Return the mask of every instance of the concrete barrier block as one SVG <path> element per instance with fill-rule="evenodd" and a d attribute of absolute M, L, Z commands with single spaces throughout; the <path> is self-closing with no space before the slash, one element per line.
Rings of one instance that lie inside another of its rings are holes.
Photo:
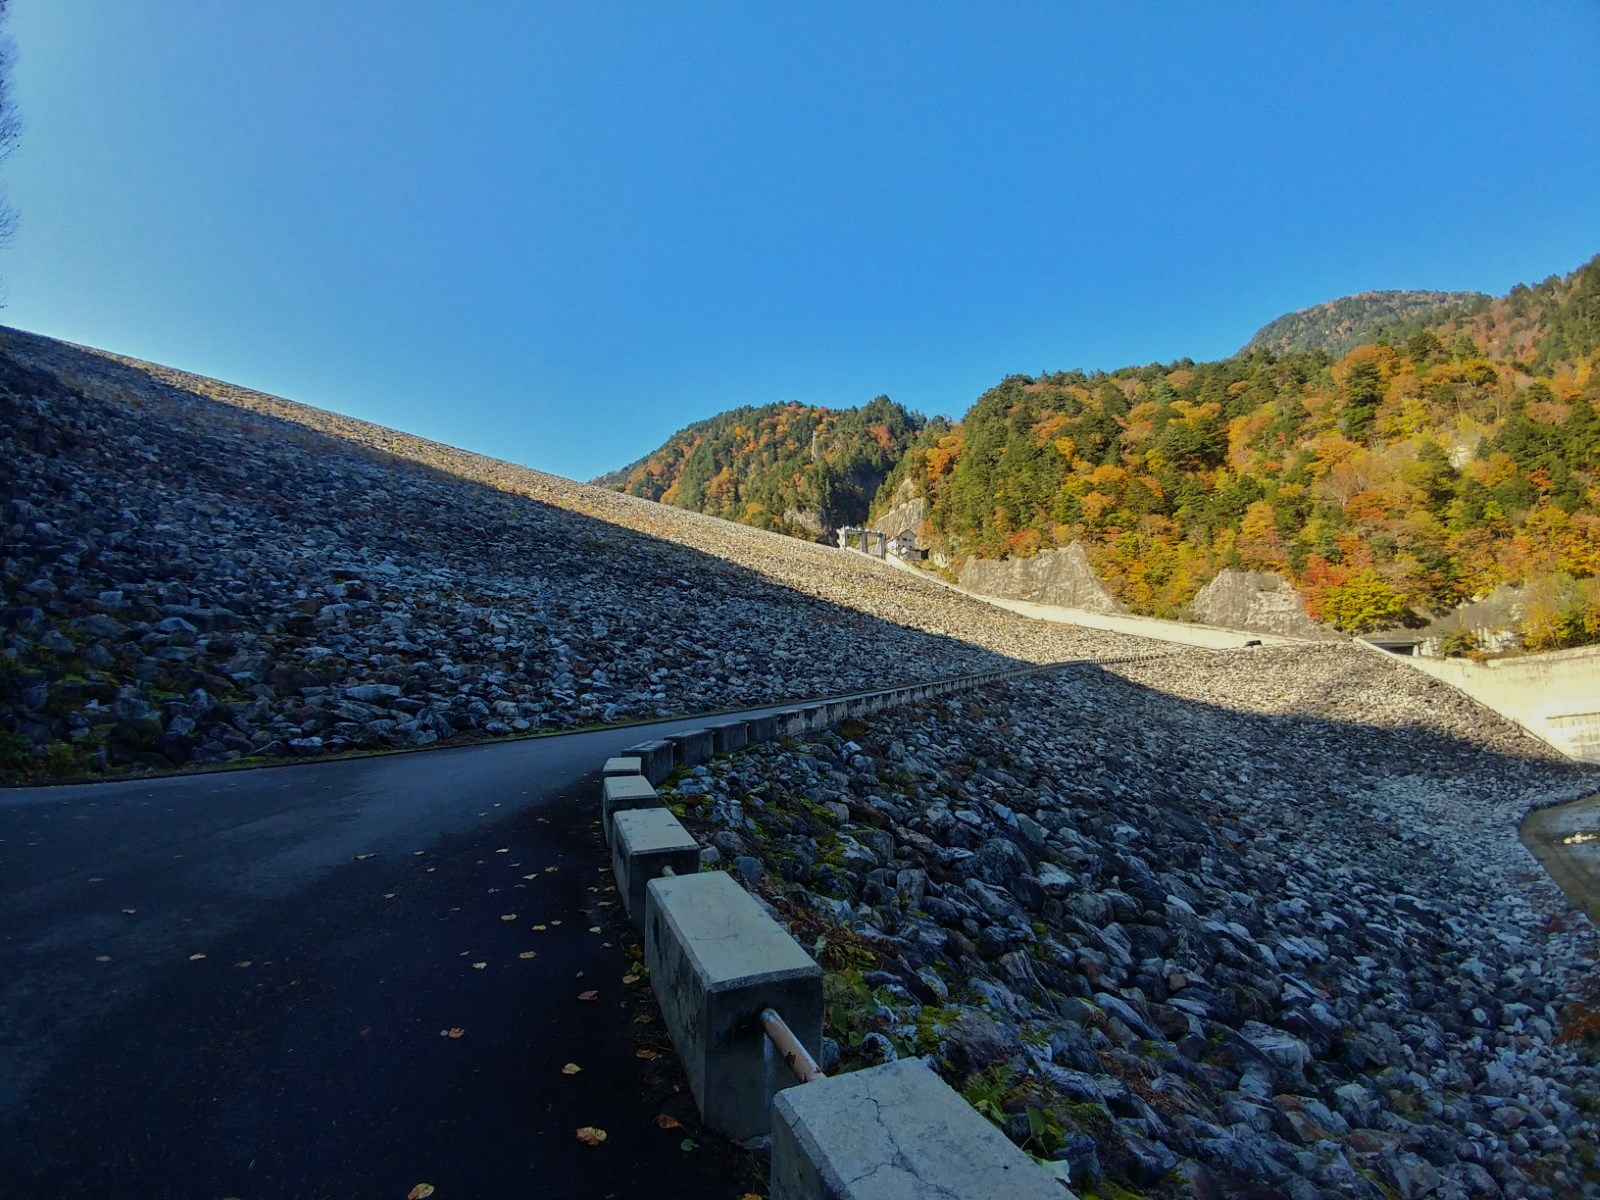
<path fill-rule="evenodd" d="M 918 1059 L 904 1060 L 817 1081 L 781 1092 L 773 1104 L 771 1200 L 919 1200 L 930 1195 L 960 1200 L 1066 1200 L 1071 1195 Z"/>
<path fill-rule="evenodd" d="M 618 811 L 613 817 L 612 862 L 617 889 L 626 910 L 637 926 L 643 926 L 646 906 L 646 886 L 651 879 L 662 877 L 662 867 L 670 867 L 679 876 L 692 876 L 698 872 L 700 846 L 671 812 L 664 808 L 643 808 Z"/>
<path fill-rule="evenodd" d="M 652 784 L 660 782 L 670 774 L 674 764 L 674 747 L 670 741 L 662 740 L 651 740 L 625 748 L 624 755 L 640 757 L 641 763 L 641 772 Z"/>
<path fill-rule="evenodd" d="M 646 893 L 645 956 L 656 996 L 705 1124 L 732 1138 L 745 1139 L 770 1131 L 772 1094 L 796 1082 L 776 1056 L 767 1054 L 767 1040 L 759 1025 L 759 1012 L 769 1006 L 778 1011 L 808 1051 L 820 1053 L 822 1027 L 822 977 L 820 968 L 778 924 L 726 872 L 707 873 L 649 880 Z"/>
<path fill-rule="evenodd" d="M 774 715 L 777 725 L 777 731 L 779 735 L 793 736 L 806 732 L 807 726 L 807 719 L 803 709 L 796 707 L 781 710 Z"/>
<path fill-rule="evenodd" d="M 713 736 L 709 729 L 699 729 L 669 736 L 667 740 L 673 744 L 675 766 L 692 767 L 705 762 L 712 756 L 714 743 Z"/>
<path fill-rule="evenodd" d="M 778 722 L 776 716 L 771 714 L 750 718 L 745 721 L 747 729 L 747 744 L 771 741 L 777 736 L 778 728 Z"/>
<path fill-rule="evenodd" d="M 614 818 L 617 813 L 628 810 L 660 807 L 660 800 L 654 789 L 642 775 L 609 777 L 602 780 L 602 825 L 608 844 L 612 843 Z"/>
<path fill-rule="evenodd" d="M 617 756 L 606 759 L 602 772 L 603 777 L 638 775 L 642 773 L 642 760 L 636 756 Z"/>
<path fill-rule="evenodd" d="M 715 723 L 708 727 L 713 739 L 713 748 L 715 753 L 725 753 L 743 748 L 748 742 L 748 723 L 742 720 Z"/>

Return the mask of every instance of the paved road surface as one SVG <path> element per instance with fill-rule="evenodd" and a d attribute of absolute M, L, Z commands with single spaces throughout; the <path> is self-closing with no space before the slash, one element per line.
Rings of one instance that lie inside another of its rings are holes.
<path fill-rule="evenodd" d="M 743 1160 L 656 1124 L 662 1112 L 692 1121 L 692 1104 L 672 1090 L 674 1068 L 638 1055 L 640 1038 L 663 1045 L 641 984 L 625 985 L 629 931 L 609 895 L 594 820 L 597 766 L 629 743 L 704 724 L 703 718 L 503 744 L 248 771 L 0 793 L 0 1200 L 46 1197 L 139 1198 L 403 1197 L 418 1182 L 435 1184 L 437 1200 L 666 1195 L 736 1199 L 749 1181 Z M 574 1135 L 585 1124 L 607 1129 L 605 1144 L 586 1147 Z"/>

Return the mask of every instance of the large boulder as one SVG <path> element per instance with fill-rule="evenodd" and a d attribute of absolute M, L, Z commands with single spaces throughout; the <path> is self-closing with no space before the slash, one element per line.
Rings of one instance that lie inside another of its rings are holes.
<path fill-rule="evenodd" d="M 1221 572 L 1195 596 L 1191 606 L 1195 620 L 1206 625 L 1302 638 L 1332 639 L 1338 636 L 1316 623 L 1307 615 L 1302 600 L 1288 579 L 1275 573 L 1229 569 Z"/>
<path fill-rule="evenodd" d="M 1042 551 L 1029 558 L 995 560 L 971 559 L 960 569 L 959 578 L 961 586 L 982 595 L 1028 601 L 1102 613 L 1126 613 L 1127 609 L 1117 600 L 1095 574 L 1081 545 L 1074 543 L 1064 548 Z"/>

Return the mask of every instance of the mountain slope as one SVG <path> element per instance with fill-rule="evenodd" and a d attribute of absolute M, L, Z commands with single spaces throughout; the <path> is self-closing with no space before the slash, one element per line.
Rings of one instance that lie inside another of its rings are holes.
<path fill-rule="evenodd" d="M 1279 353 L 1322 350 L 1333 356 L 1341 356 L 1358 345 L 1379 340 L 1402 340 L 1418 329 L 1485 308 L 1491 297 L 1477 292 L 1371 291 L 1327 302 L 1281 316 L 1258 330 L 1240 353 L 1263 348 Z"/>
<path fill-rule="evenodd" d="M 949 559 L 1026 555 L 1078 541 L 1117 598 L 1137 612 L 1182 616 L 1198 588 L 1227 566 L 1276 571 L 1291 576 L 1314 616 L 1341 629 L 1360 632 L 1406 619 L 1411 609 L 1440 612 L 1507 582 L 1526 585 L 1524 641 L 1535 648 L 1568 645 L 1600 637 L 1600 271 L 1599 258 L 1570 274 L 1462 308 L 1394 343 L 1372 341 L 1333 359 L 1322 349 L 1284 353 L 1262 346 L 1217 362 L 1008 377 L 978 400 L 957 429 L 915 447 L 895 478 L 924 500 L 933 543 Z"/>
<path fill-rule="evenodd" d="M 596 479 L 597 484 L 637 496 L 771 530 L 809 537 L 864 520 L 874 494 L 925 424 L 924 418 L 881 396 L 861 408 L 832 409 L 788 403 L 735 409 L 686 427 L 641 461 Z"/>

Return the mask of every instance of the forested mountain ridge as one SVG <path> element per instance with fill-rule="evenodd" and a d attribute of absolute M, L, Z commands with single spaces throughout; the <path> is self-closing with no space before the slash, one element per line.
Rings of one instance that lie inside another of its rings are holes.
<path fill-rule="evenodd" d="M 1484 309 L 1492 302 L 1490 296 L 1475 292 L 1402 291 L 1368 291 L 1286 314 L 1263 326 L 1241 350 L 1269 349 L 1279 353 L 1321 350 L 1338 357 L 1364 342 L 1401 340 L 1421 328 Z"/>
<path fill-rule="evenodd" d="M 1198 588 L 1227 566 L 1284 572 L 1295 582 L 1314 618 L 1356 632 L 1400 621 L 1413 609 L 1440 612 L 1506 582 L 1527 585 L 1524 643 L 1537 648 L 1594 640 L 1600 630 L 1600 258 L 1573 272 L 1464 309 L 1399 341 L 1365 343 L 1336 358 L 1322 350 L 1282 353 L 1261 346 L 1217 362 L 1008 377 L 981 397 L 958 427 L 926 431 L 892 475 L 877 504 L 905 479 L 927 504 L 924 536 L 950 558 L 1021 556 L 1079 541 L 1114 594 L 1135 611 L 1180 617 Z"/>
<path fill-rule="evenodd" d="M 928 422 L 881 395 L 863 407 L 836 409 L 784 403 L 734 409 L 691 425 L 673 435 L 662 447 L 634 464 L 596 479 L 595 484 L 676 506 L 802 537 L 816 537 L 828 529 L 863 521 L 881 483 Z"/>

